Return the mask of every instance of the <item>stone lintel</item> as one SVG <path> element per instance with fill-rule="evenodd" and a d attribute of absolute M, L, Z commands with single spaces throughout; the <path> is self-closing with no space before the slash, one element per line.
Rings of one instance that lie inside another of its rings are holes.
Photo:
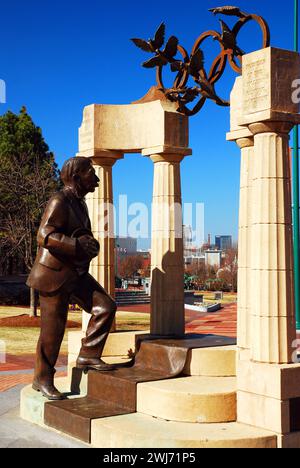
<path fill-rule="evenodd" d="M 187 147 L 189 139 L 188 133 L 189 123 L 188 117 L 175 111 L 174 106 L 167 101 L 157 100 L 150 102 L 126 105 L 91 105 L 84 108 L 83 119 L 82 124 L 79 130 L 79 151 L 80 153 L 93 149 L 100 149 L 115 150 L 124 153 L 139 153 L 145 148 L 163 145 L 178 147 Z"/>

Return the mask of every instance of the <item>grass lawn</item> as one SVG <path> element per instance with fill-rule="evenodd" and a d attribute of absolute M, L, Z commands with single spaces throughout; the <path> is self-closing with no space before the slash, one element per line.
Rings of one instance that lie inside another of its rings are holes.
<path fill-rule="evenodd" d="M 34 354 L 39 334 L 39 328 L 12 328 L 0 327 L 0 340 L 4 340 L 6 347 L 6 353 L 15 355 L 30 354 Z M 145 313 L 121 312 L 117 312 L 116 322 L 117 324 L 117 330 L 124 331 L 138 330 L 139 331 L 146 331 L 150 329 L 150 315 Z M 16 307 L 0 306 L 0 318 L 11 317 L 25 314 L 29 314 L 29 309 L 24 307 Z M 221 301 L 223 305 L 236 302 L 238 294 L 226 293 L 223 300 Z M 72 312 L 69 312 L 68 319 L 81 324 L 82 316 L 81 312 Z M 199 294 L 204 294 L 204 298 L 205 302 L 215 302 L 214 297 L 214 293 L 206 292 L 199 292 Z M 62 353 L 67 353 L 68 343 L 68 333 L 66 333 L 63 342 L 61 350 Z"/>
<path fill-rule="evenodd" d="M 218 301 L 216 302 L 220 302 L 223 305 L 229 304 L 233 303 L 237 301 L 237 293 L 224 293 L 224 295 L 223 300 Z M 213 298 L 215 297 L 215 293 L 214 292 L 200 291 L 196 291 L 196 294 L 204 295 L 204 301 L 209 303 L 210 302 L 214 303 L 217 301 Z"/>
<path fill-rule="evenodd" d="M 36 344 L 39 336 L 39 328 L 12 328 L 0 327 L 0 340 L 4 341 L 6 346 L 6 353 L 16 355 L 31 354 L 35 353 Z M 117 314 L 117 330 L 123 331 L 126 330 L 138 330 L 142 331 L 149 330 L 150 326 L 150 316 L 146 314 L 119 312 Z M 22 307 L 14 307 L 0 306 L 0 318 L 12 317 L 29 313 L 29 309 Z M 82 322 L 81 312 L 69 312 L 68 319 L 80 323 Z M 68 337 L 66 332 L 61 349 L 61 353 L 67 353 L 68 343 Z"/>

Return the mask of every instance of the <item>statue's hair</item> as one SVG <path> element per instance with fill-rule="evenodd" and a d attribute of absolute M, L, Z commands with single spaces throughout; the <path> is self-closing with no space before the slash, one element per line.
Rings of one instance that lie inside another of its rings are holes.
<path fill-rule="evenodd" d="M 73 181 L 74 176 L 78 174 L 86 169 L 88 169 L 92 163 L 90 159 L 85 157 L 73 157 L 66 161 L 63 166 L 61 172 L 61 179 L 66 186 L 68 183 Z"/>

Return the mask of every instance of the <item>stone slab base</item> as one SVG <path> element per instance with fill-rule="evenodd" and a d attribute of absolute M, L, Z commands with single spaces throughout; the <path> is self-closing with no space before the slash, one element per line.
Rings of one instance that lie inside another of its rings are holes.
<path fill-rule="evenodd" d="M 21 390 L 20 399 L 20 414 L 21 418 L 31 423 L 40 425 L 46 427 L 44 424 L 44 412 L 45 404 L 49 401 L 38 392 L 32 389 L 32 385 L 28 385 Z M 55 384 L 59 391 L 68 395 L 70 392 L 70 384 L 68 378 L 60 378 L 55 380 Z M 83 395 L 68 396 L 69 399 L 78 398 Z"/>
<path fill-rule="evenodd" d="M 247 424 L 275 432 L 281 436 L 280 445 L 288 444 L 287 440 L 296 440 L 296 436 L 292 437 L 292 434 L 300 433 L 300 364 L 295 364 L 285 365 L 267 364 L 248 361 L 238 361 L 237 384 L 237 403 L 238 421 Z"/>
<path fill-rule="evenodd" d="M 131 415 L 119 416 L 92 421 L 91 440 L 92 446 L 96 448 L 200 448 L 277 448 L 277 439 L 275 435 L 269 432 L 244 425 L 236 423 L 218 424 L 198 424 L 166 421 L 137 413 Z"/>
<path fill-rule="evenodd" d="M 137 413 L 130 415 L 118 416 L 95 420 L 92 423 L 91 440 L 92 446 L 102 448 L 149 448 L 153 447 L 160 448 L 277 448 L 277 438 L 270 432 L 235 423 L 219 424 L 201 424 L 170 422 Z M 28 385 L 21 391 L 21 417 L 31 423 L 37 424 L 45 428 L 44 422 L 44 406 L 48 401 Z M 297 446 L 300 434 L 296 434 L 291 437 L 286 436 L 281 439 L 282 447 L 287 448 Z M 69 382 L 65 378 L 56 380 L 56 386 L 62 391 L 68 391 Z"/>

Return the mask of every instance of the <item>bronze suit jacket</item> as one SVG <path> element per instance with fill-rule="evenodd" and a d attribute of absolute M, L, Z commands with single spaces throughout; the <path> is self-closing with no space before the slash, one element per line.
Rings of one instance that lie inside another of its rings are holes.
<path fill-rule="evenodd" d="M 43 216 L 38 233 L 38 244 L 39 248 L 36 260 L 29 276 L 27 283 L 28 286 L 45 293 L 53 293 L 60 289 L 66 282 L 76 280 L 79 276 L 88 272 L 91 259 L 86 256 L 79 261 L 78 256 L 77 242 L 76 238 L 88 231 L 92 237 L 91 229 L 91 225 L 87 209 L 84 201 L 78 199 L 69 189 L 65 189 L 60 192 L 56 193 L 50 200 Z"/>

